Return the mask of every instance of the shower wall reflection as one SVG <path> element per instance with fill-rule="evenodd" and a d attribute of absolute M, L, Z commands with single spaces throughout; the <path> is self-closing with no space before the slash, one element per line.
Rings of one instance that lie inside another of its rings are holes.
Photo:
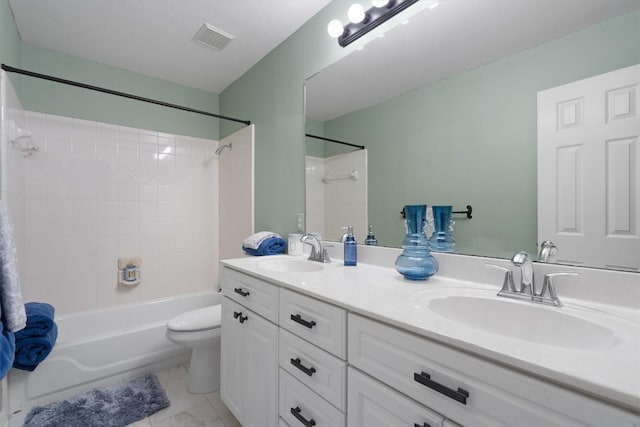
<path fill-rule="evenodd" d="M 356 239 L 359 243 L 363 243 L 367 233 L 368 218 L 367 211 L 367 150 L 365 149 L 324 157 L 320 154 L 305 156 L 306 165 L 306 196 L 307 232 L 320 233 L 324 239 L 337 240 L 346 232 L 346 226 L 353 226 Z"/>

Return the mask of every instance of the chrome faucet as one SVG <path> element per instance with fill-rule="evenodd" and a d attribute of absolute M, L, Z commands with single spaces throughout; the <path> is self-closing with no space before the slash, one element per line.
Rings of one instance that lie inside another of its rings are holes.
<path fill-rule="evenodd" d="M 511 261 L 515 266 L 520 267 L 521 271 L 521 285 L 519 291 L 521 293 L 526 293 L 532 296 L 536 296 L 535 284 L 534 279 L 533 266 L 532 262 L 528 253 L 524 251 L 520 251 L 513 255 Z"/>
<path fill-rule="evenodd" d="M 540 248 L 538 259 L 541 262 L 547 263 L 550 257 L 554 256 L 558 253 L 558 249 L 556 245 L 552 242 L 547 240 L 541 243 Z"/>
<path fill-rule="evenodd" d="M 311 246 L 311 252 L 308 260 L 326 263 L 332 262 L 331 261 L 327 253 L 327 247 L 323 247 L 322 243 L 318 237 L 312 234 L 306 234 L 300 238 L 300 241 Z"/>
<path fill-rule="evenodd" d="M 513 255 L 511 262 L 521 269 L 521 284 L 518 290 L 513 282 L 513 272 L 509 269 L 502 266 L 491 264 L 486 264 L 486 266 L 501 270 L 505 273 L 503 285 L 497 295 L 500 296 L 530 301 L 560 307 L 563 305 L 555 290 L 553 278 L 561 276 L 578 276 L 578 273 L 562 272 L 545 274 L 542 288 L 539 293 L 536 291 L 533 268 L 533 264 L 527 252 L 521 251 Z"/>

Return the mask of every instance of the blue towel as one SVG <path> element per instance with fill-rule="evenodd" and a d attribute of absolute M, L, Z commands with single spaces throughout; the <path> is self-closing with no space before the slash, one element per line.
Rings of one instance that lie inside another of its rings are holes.
<path fill-rule="evenodd" d="M 0 379 L 4 378 L 14 362 L 15 343 L 14 334 L 5 329 L 1 320 L 0 322 Z"/>
<path fill-rule="evenodd" d="M 46 334 L 42 336 L 24 338 L 19 340 L 16 338 L 15 360 L 12 367 L 28 371 L 33 371 L 50 353 L 56 341 L 58 332 L 57 327 L 54 322 L 52 329 Z"/>
<path fill-rule="evenodd" d="M 16 332 L 16 340 L 32 337 L 43 336 L 47 334 L 52 328 L 54 324 L 54 319 L 55 311 L 54 307 L 47 303 L 31 302 L 25 303 L 25 308 L 27 316 L 27 322 L 26 326 L 23 330 Z"/>
<path fill-rule="evenodd" d="M 257 249 L 253 249 L 248 247 L 243 246 L 243 250 L 249 255 L 258 256 L 271 255 L 282 254 L 286 249 L 286 242 L 282 238 L 276 237 L 270 237 L 262 241 Z"/>
<path fill-rule="evenodd" d="M 28 302 L 25 306 L 27 317 L 26 327 L 22 330 L 15 333 L 15 359 L 13 363 L 14 368 L 30 371 L 32 371 L 48 356 L 56 342 L 58 331 L 54 319 L 55 308 L 47 303 Z"/>

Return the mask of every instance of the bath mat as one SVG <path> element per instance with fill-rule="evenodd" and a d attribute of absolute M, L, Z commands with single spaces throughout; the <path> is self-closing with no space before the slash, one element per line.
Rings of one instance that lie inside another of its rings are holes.
<path fill-rule="evenodd" d="M 24 427 L 123 427 L 145 418 L 171 405 L 156 376 L 152 374 L 147 374 L 108 387 L 93 389 L 89 391 L 62 401 L 31 409 L 25 420 Z"/>

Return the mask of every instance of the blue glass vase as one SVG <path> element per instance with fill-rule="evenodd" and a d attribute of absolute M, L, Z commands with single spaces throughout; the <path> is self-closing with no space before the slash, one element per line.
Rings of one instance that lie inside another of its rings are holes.
<path fill-rule="evenodd" d="M 396 270 L 409 280 L 426 280 L 437 272 L 439 266 L 437 260 L 430 254 L 428 237 L 424 234 L 424 229 L 426 222 L 426 205 L 406 205 L 404 208 L 406 223 L 407 233 L 402 243 L 403 252 L 396 260 L 395 264 Z"/>
<path fill-rule="evenodd" d="M 430 242 L 430 249 L 434 251 L 445 252 L 455 252 L 455 241 L 452 234 L 452 206 L 447 205 L 445 206 L 432 206 L 434 229 L 433 233 L 429 240 Z"/>

